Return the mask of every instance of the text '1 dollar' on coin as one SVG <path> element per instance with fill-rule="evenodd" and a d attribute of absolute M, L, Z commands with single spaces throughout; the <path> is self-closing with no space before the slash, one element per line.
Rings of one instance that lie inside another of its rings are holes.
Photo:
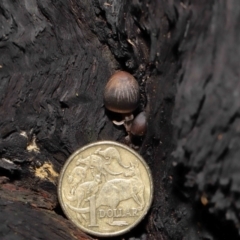
<path fill-rule="evenodd" d="M 67 217 L 82 230 L 92 235 L 109 237 L 119 235 L 128 231 L 138 224 L 146 214 L 150 207 L 152 201 L 153 191 L 153 186 L 151 174 L 149 168 L 141 156 L 127 146 L 111 141 L 100 141 L 88 145 L 78 150 L 69 157 L 62 170 L 60 176 L 58 190 L 59 201 Z"/>

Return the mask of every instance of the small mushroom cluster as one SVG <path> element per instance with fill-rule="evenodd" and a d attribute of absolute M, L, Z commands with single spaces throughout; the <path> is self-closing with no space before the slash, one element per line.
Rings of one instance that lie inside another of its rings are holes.
<path fill-rule="evenodd" d="M 114 74 L 110 78 L 105 87 L 104 94 L 104 103 L 106 108 L 111 111 L 116 113 L 121 114 L 123 120 L 119 121 L 112 120 L 115 125 L 124 125 L 127 132 L 129 136 L 144 136 L 146 132 L 147 126 L 147 118 L 145 112 L 140 112 L 135 118 L 133 113 L 139 105 L 140 95 L 140 91 L 138 83 L 134 77 L 130 74 L 124 71 L 119 71 Z"/>

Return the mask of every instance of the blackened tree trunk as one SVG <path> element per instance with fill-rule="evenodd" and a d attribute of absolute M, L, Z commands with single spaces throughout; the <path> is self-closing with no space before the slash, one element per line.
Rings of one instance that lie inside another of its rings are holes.
<path fill-rule="evenodd" d="M 240 71 L 239 64 L 240 52 L 239 35 L 240 5 L 237 0 L 219 1 L 207 0 L 198 1 L 156 0 L 137 0 L 133 1 L 97 0 L 82 1 L 72 0 L 27 0 L 17 1 L 1 0 L 0 5 L 0 149 L 1 156 L 0 163 L 1 186 L 0 205 L 1 214 L 0 233 L 1 239 L 91 239 L 78 230 L 64 217 L 57 200 L 57 181 L 58 175 L 65 161 L 74 150 L 88 143 L 99 140 L 113 140 L 125 143 L 126 130 L 114 126 L 103 105 L 103 89 L 110 75 L 119 69 L 132 73 L 136 78 L 141 88 L 141 103 L 140 110 L 146 109 L 148 116 L 148 130 L 138 150 L 150 166 L 154 180 L 154 200 L 150 212 L 140 225 L 119 239 L 239 239 L 240 181 L 240 120 Z"/>

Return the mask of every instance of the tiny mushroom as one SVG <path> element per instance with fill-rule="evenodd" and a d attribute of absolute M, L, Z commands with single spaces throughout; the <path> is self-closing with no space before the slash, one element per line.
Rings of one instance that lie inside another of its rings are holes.
<path fill-rule="evenodd" d="M 144 136 L 146 132 L 147 128 L 147 119 L 146 112 L 140 112 L 135 118 L 132 123 L 130 129 L 130 133 L 135 136 Z"/>
<path fill-rule="evenodd" d="M 131 121 L 133 120 L 133 116 L 132 112 L 137 108 L 139 104 L 140 94 L 138 82 L 136 80 L 132 75 L 124 71 L 119 71 L 114 74 L 110 78 L 105 87 L 104 94 L 104 101 L 105 107 L 109 110 L 113 112 L 119 113 L 123 115 L 123 121 L 119 122 L 113 120 L 113 124 L 120 125 L 124 124 L 128 133 L 130 131 Z"/>

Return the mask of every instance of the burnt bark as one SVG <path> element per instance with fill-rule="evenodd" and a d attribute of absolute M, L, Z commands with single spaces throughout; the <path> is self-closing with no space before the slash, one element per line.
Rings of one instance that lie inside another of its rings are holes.
<path fill-rule="evenodd" d="M 180 50 L 183 54 L 182 59 L 182 66 L 179 75 L 179 86 L 175 102 L 175 124 L 177 128 L 177 149 L 175 153 L 179 163 L 185 167 L 186 171 L 185 187 L 194 188 L 195 201 L 201 202 L 202 208 L 215 224 L 210 225 L 218 234 L 218 239 L 238 239 L 240 234 L 239 223 L 239 192 L 240 188 L 239 161 L 240 152 L 239 147 L 240 140 L 239 136 L 240 122 L 239 116 L 240 104 L 239 100 L 240 90 L 238 60 L 240 55 L 238 22 L 240 17 L 240 5 L 235 1 L 205 1 L 194 6 L 191 20 L 188 24 L 188 30 L 185 34 L 185 40 L 181 43 Z"/>
<path fill-rule="evenodd" d="M 136 113 L 146 109 L 148 116 L 148 129 L 137 150 L 144 158 L 151 168 L 154 181 L 154 200 L 151 210 L 141 224 L 120 239 L 239 239 L 239 221 L 239 133 L 240 95 L 238 59 L 240 54 L 238 25 L 240 13 L 240 6 L 236 0 L 224 1 L 196 1 L 156 1 L 138 0 L 134 1 L 96 0 L 87 1 L 67 0 L 51 0 L 15 1 L 1 0 L 0 5 L 0 137 L 1 213 L 0 236 L 4 239 L 92 239 L 79 231 L 66 219 L 59 206 L 57 198 L 57 183 L 58 175 L 65 161 L 72 152 L 85 144 L 99 140 L 113 140 L 125 143 L 126 132 L 123 128 L 114 126 L 111 121 L 111 113 L 105 111 L 103 103 L 103 89 L 109 77 L 118 69 L 128 71 L 134 75 L 141 87 L 141 101 Z"/>

